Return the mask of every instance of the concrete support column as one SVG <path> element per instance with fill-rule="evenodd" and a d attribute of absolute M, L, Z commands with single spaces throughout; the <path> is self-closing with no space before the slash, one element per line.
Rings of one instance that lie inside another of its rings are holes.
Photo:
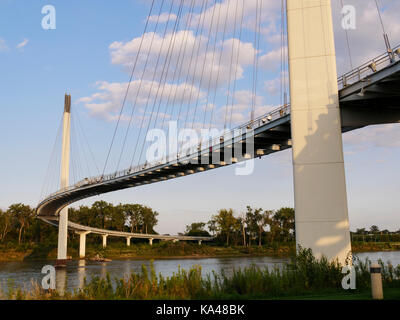
<path fill-rule="evenodd" d="M 108 235 L 107 234 L 103 234 L 105 235 L 102 235 L 102 241 L 103 247 L 104 249 L 107 245 L 107 239 Z"/>
<path fill-rule="evenodd" d="M 150 246 L 154 245 L 153 244 L 153 238 L 150 238 L 149 241 Z"/>
<path fill-rule="evenodd" d="M 201 245 L 202 244 L 202 240 L 198 240 L 198 244 Z"/>
<path fill-rule="evenodd" d="M 60 183 L 61 189 L 67 188 L 69 183 L 69 175 L 70 153 L 70 136 L 71 104 L 71 96 L 65 94 L 65 99 L 63 119 L 62 151 L 61 162 Z M 67 256 L 67 248 L 68 226 L 68 207 L 64 207 L 59 213 L 58 240 L 57 260 L 56 265 L 59 266 L 63 266 L 66 264 Z"/>
<path fill-rule="evenodd" d="M 175 239 L 174 238 L 173 243 L 179 242 L 179 239 Z"/>
<path fill-rule="evenodd" d="M 293 151 L 296 237 L 296 243 L 304 248 L 311 248 L 317 259 L 324 255 L 330 260 L 338 259 L 343 265 L 351 251 L 343 152 L 338 92 L 336 63 L 331 6 L 331 0 L 287 0 L 291 110 L 291 124 Z"/>
<path fill-rule="evenodd" d="M 80 259 L 84 259 L 85 258 L 86 240 L 86 235 L 90 233 L 89 231 L 84 231 L 86 232 L 75 232 L 80 235 L 80 240 L 79 255 Z"/>
<path fill-rule="evenodd" d="M 131 242 L 129 241 L 131 241 L 131 237 L 127 237 L 126 240 L 127 246 L 130 246 Z"/>

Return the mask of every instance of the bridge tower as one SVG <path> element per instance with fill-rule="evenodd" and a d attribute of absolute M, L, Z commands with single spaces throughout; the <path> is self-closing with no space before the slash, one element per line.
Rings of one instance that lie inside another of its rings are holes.
<path fill-rule="evenodd" d="M 61 190 L 67 188 L 69 184 L 70 149 L 71 109 L 71 96 L 66 94 L 65 99 L 63 118 L 62 152 L 61 165 Z M 58 242 L 57 261 L 56 265 L 60 267 L 66 265 L 67 255 L 67 247 L 68 225 L 68 207 L 65 207 L 60 211 L 59 216 L 59 225 Z"/>
<path fill-rule="evenodd" d="M 295 205 L 296 243 L 304 248 L 311 248 L 317 259 L 323 255 L 330 260 L 338 259 L 343 265 L 351 251 L 345 175 L 338 92 L 335 45 L 330 0 L 287 0 L 287 10 L 291 107 L 291 129 L 292 133 Z"/>

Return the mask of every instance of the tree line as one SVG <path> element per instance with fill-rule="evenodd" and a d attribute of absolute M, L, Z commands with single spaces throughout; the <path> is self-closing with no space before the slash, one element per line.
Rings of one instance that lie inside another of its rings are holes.
<path fill-rule="evenodd" d="M 200 235 L 204 236 L 210 233 L 220 242 L 224 242 L 227 246 L 232 245 L 237 245 L 250 246 L 253 244 L 261 245 L 266 243 L 277 242 L 287 242 L 294 241 L 295 235 L 294 209 L 285 207 L 278 210 L 265 210 L 261 208 L 252 208 L 248 205 L 246 211 L 235 218 L 233 209 L 220 209 L 217 214 L 212 216 L 210 221 L 207 223 L 204 222 L 194 223 L 186 227 L 186 234 L 191 236 Z M 205 229 L 207 225 L 209 232 Z"/>
<path fill-rule="evenodd" d="M 103 201 L 97 201 L 90 206 L 83 206 L 69 209 L 69 220 L 80 224 L 97 228 L 126 232 L 137 233 L 156 234 L 154 228 L 158 222 L 157 217 L 159 213 L 148 207 L 140 204 L 120 204 L 116 205 Z M 0 209 L 0 244 L 27 244 L 31 245 L 37 243 L 57 243 L 58 232 L 56 227 L 51 226 L 36 218 L 34 209 L 29 206 L 20 203 L 11 205 L 6 211 Z"/>
<path fill-rule="evenodd" d="M 221 209 L 207 222 L 196 222 L 186 227 L 185 235 L 192 236 L 214 236 L 216 241 L 221 244 L 240 246 L 262 245 L 267 243 L 290 242 L 295 241 L 295 214 L 294 209 L 285 207 L 277 210 L 265 210 L 261 208 L 252 208 L 248 206 L 245 212 L 235 216 L 233 209 Z M 81 206 L 77 208 L 69 208 L 69 219 L 74 222 L 96 228 L 135 233 L 156 234 L 155 227 L 158 222 L 158 213 L 151 208 L 140 204 L 120 204 L 116 205 L 103 201 L 98 201 L 89 206 Z M 57 243 L 58 232 L 56 228 L 45 223 L 35 217 L 35 210 L 29 206 L 20 203 L 11 205 L 7 210 L 0 209 L 0 244 L 5 245 L 45 243 Z M 368 230 L 364 228 L 352 232 L 352 241 L 400 241 L 400 230 L 396 232 L 391 232 L 387 230 L 381 230 L 375 225 Z M 72 232 L 69 236 L 76 239 Z"/>

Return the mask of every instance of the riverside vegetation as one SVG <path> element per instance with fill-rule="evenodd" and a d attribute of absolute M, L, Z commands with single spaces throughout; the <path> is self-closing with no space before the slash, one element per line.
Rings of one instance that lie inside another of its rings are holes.
<path fill-rule="evenodd" d="M 264 269 L 254 266 L 235 270 L 230 277 L 222 273 L 203 276 L 200 267 L 194 267 L 188 271 L 180 269 L 173 276 L 165 278 L 161 275 L 157 275 L 153 267 L 149 269 L 143 266 L 141 272 L 131 274 L 128 278 L 118 279 L 111 279 L 109 275 L 104 278 L 94 277 L 89 281 L 85 281 L 83 288 L 62 294 L 54 290 L 44 291 L 37 283 L 32 290 L 10 289 L 6 292 L 0 291 L 0 299 L 78 299 L 83 300 L 138 299 L 142 300 L 157 299 L 262 299 L 297 299 L 320 298 L 361 299 L 370 298 L 370 285 L 369 260 L 355 262 L 357 290 L 344 291 L 341 284 L 343 277 L 341 266 L 336 262 L 329 262 L 324 258 L 317 260 L 313 257 L 311 250 L 301 249 L 298 254 L 292 257 L 289 263 L 280 268 Z M 380 260 L 384 290 L 386 297 L 392 299 L 400 299 L 400 266 L 395 267 Z"/>
<path fill-rule="evenodd" d="M 132 245 L 128 248 L 124 243 L 125 239 L 117 238 L 110 238 L 106 249 L 102 249 L 100 236 L 96 235 L 87 236 L 87 256 L 95 255 L 99 253 L 109 258 L 128 258 L 143 257 L 147 258 L 170 257 L 195 257 L 259 255 L 270 255 L 286 257 L 293 251 L 295 241 L 294 218 L 294 208 L 283 208 L 274 211 L 248 207 L 245 212 L 236 215 L 232 209 L 221 209 L 207 222 L 196 222 L 187 226 L 185 232 L 180 234 L 192 236 L 211 236 L 216 237 L 212 243 L 201 246 L 188 243 L 157 243 L 152 247 L 146 244 L 145 240 L 132 239 Z M 14 204 L 4 211 L 0 209 L 0 260 L 47 259 L 52 259 L 56 258 L 57 236 L 57 229 L 35 218 L 35 211 L 30 207 L 23 204 Z M 139 233 L 156 234 L 155 230 L 158 213 L 151 208 L 138 204 L 124 204 L 114 205 L 101 200 L 90 206 L 82 206 L 70 209 L 69 216 L 70 220 L 81 224 L 103 229 Z M 352 232 L 353 252 L 367 251 L 400 250 L 400 230 L 396 232 L 382 231 L 376 226 L 372 226 L 369 231 L 362 229 Z M 71 232 L 68 234 L 69 254 L 74 258 L 78 258 L 79 236 Z"/>

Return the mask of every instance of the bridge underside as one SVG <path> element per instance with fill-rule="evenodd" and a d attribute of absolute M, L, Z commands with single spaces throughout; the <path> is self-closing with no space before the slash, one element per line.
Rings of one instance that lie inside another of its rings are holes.
<path fill-rule="evenodd" d="M 85 232 L 102 235 L 117 237 L 139 239 L 143 239 L 167 241 L 177 241 L 175 240 L 184 241 L 211 241 L 215 238 L 209 237 L 195 237 L 189 236 L 169 235 L 147 234 L 134 233 L 111 230 L 100 229 L 82 225 L 69 221 L 68 224 L 68 230 L 78 233 Z M 58 217 L 52 217 L 40 218 L 45 222 L 58 228 Z"/>
<path fill-rule="evenodd" d="M 279 118 L 270 121 L 266 118 L 260 118 L 257 125 L 253 126 L 252 134 L 254 138 L 254 152 L 246 152 L 246 133 L 229 140 L 222 140 L 211 148 L 175 160 L 130 174 L 129 172 L 125 175 L 104 181 L 60 192 L 51 196 L 40 203 L 37 209 L 37 215 L 41 217 L 53 217 L 58 215 L 61 209 L 77 201 L 97 195 L 115 191 L 163 181 L 201 172 L 211 170 L 247 160 L 251 158 L 260 157 L 291 148 L 290 113 L 281 114 Z M 400 123 L 400 72 L 400 62 L 395 62 L 388 67 L 369 76 L 351 85 L 345 87 L 339 91 L 342 126 L 342 133 L 370 125 L 390 123 Z"/>
<path fill-rule="evenodd" d="M 397 62 L 392 65 L 350 86 L 346 87 L 339 91 L 342 125 L 345 128 L 349 128 L 349 130 L 370 125 L 393 123 L 400 123 L 400 62 Z"/>

